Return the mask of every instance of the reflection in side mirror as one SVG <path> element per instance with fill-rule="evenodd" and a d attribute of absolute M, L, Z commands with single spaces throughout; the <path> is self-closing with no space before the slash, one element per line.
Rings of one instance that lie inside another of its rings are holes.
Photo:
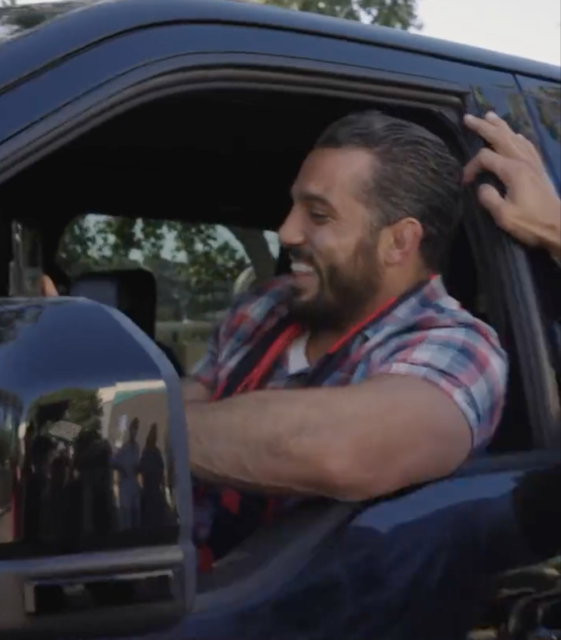
<path fill-rule="evenodd" d="M 194 595 L 195 562 L 190 540 L 190 497 L 186 429 L 179 378 L 165 357 L 145 334 L 119 312 L 91 301 L 60 298 L 52 300 L 16 300 L 0 302 L 0 602 L 0 637 L 26 627 L 34 638 L 55 629 L 60 637 L 76 635 L 87 626 L 106 636 L 123 631 L 123 607 L 129 612 L 127 633 L 167 627 L 183 617 Z"/>

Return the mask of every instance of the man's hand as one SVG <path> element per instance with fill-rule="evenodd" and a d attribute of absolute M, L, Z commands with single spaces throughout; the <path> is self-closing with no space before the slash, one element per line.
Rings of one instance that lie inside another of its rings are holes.
<path fill-rule="evenodd" d="M 495 188 L 489 185 L 482 185 L 478 192 L 480 202 L 492 215 L 497 225 L 523 243 L 533 247 L 541 246 L 547 249 L 558 261 L 561 257 L 561 201 L 547 174 L 544 164 L 535 146 L 521 134 L 515 134 L 504 120 L 494 113 L 488 113 L 483 120 L 470 115 L 465 116 L 465 125 L 489 143 L 493 149 L 484 148 L 466 166 L 464 172 L 464 182 L 470 184 L 481 171 L 493 172 L 506 187 L 506 197 L 502 197 Z"/>
<path fill-rule="evenodd" d="M 51 278 L 47 275 L 43 275 L 41 279 L 41 293 L 43 297 L 58 297 L 58 292 Z"/>

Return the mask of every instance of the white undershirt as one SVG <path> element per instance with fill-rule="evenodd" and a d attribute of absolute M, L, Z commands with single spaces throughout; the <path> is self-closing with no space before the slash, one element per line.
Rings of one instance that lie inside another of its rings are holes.
<path fill-rule="evenodd" d="M 306 348 L 309 334 L 305 334 L 296 338 L 290 345 L 288 355 L 288 374 L 291 376 L 300 373 L 305 370 L 309 369 L 309 362 L 306 356 Z"/>

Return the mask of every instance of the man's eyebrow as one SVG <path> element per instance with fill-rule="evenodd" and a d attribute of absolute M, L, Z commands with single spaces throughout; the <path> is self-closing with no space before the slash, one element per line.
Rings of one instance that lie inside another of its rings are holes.
<path fill-rule="evenodd" d="M 326 205 L 333 209 L 333 206 L 329 199 L 319 194 L 312 191 L 306 190 L 297 190 L 293 188 L 291 191 L 291 196 L 293 201 L 296 202 L 296 201 L 313 203 Z"/>

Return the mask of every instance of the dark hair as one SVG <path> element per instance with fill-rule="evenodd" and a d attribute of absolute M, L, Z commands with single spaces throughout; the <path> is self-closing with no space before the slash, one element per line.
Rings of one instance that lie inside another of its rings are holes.
<path fill-rule="evenodd" d="M 316 143 L 315 148 L 357 148 L 371 151 L 374 158 L 372 180 L 365 186 L 367 201 L 377 212 L 375 223 L 377 228 L 393 224 L 407 217 L 416 218 L 422 226 L 424 233 L 420 248 L 421 254 L 427 267 L 435 270 L 439 269 L 442 258 L 448 248 L 461 215 L 460 198 L 462 179 L 462 167 L 441 139 L 420 125 L 383 114 L 375 110 L 348 115 L 329 126 Z"/>

